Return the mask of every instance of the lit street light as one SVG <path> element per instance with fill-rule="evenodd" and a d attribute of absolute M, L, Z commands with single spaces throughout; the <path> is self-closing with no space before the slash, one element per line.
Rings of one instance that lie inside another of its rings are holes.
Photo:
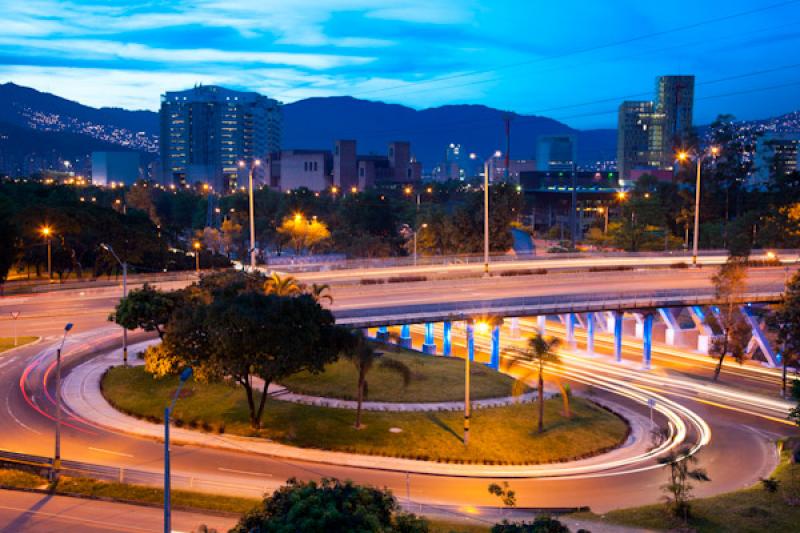
<path fill-rule="evenodd" d="M 261 161 L 258 159 L 254 159 L 250 165 L 248 174 L 249 178 L 248 185 L 249 183 L 249 206 L 250 240 L 250 263 L 251 271 L 255 273 L 256 263 L 256 255 L 257 253 L 255 237 L 254 204 L 253 187 L 253 179 L 255 168 L 261 165 Z M 239 161 L 239 167 L 243 168 L 247 167 L 245 161 Z"/>
<path fill-rule="evenodd" d="M 116 254 L 111 246 L 101 242 L 101 248 L 110 253 L 121 266 L 123 274 L 123 298 L 127 297 L 127 262 L 123 262 Z M 124 366 L 127 366 L 128 352 L 127 333 L 127 329 L 123 326 L 123 362 Z"/>
<path fill-rule="evenodd" d="M 170 405 L 165 408 L 164 423 L 164 533 L 171 533 L 171 480 L 170 471 L 169 430 L 170 418 L 181 390 L 186 381 L 192 376 L 192 367 L 186 367 L 181 373 L 179 379 L 179 384 L 176 390 Z"/>
<path fill-rule="evenodd" d="M 414 266 L 417 266 L 417 234 L 419 230 L 414 230 L 413 233 L 413 248 Z M 428 223 L 425 223 L 421 225 L 419 229 L 423 229 L 428 227 Z"/>
<path fill-rule="evenodd" d="M 195 251 L 194 253 L 196 261 L 196 272 L 199 276 L 200 272 L 200 252 L 201 244 L 197 241 L 193 242 L 193 247 Z"/>
<path fill-rule="evenodd" d="M 692 156 L 688 152 L 684 151 L 679 152 L 677 158 L 679 162 L 686 162 L 693 158 L 696 160 L 696 180 L 695 203 L 694 222 L 693 245 L 692 266 L 697 267 L 699 232 L 700 199 L 701 175 L 701 171 L 702 163 L 708 156 L 715 157 L 719 154 L 719 147 L 713 146 L 708 150 L 702 153 Z"/>
<path fill-rule="evenodd" d="M 51 481 L 56 481 L 61 464 L 61 452 L 60 448 L 61 436 L 61 355 L 67 334 L 73 327 L 73 323 L 67 323 L 65 326 L 61 344 L 57 350 L 56 367 L 56 383 L 55 387 L 56 405 L 56 421 L 55 444 L 54 458 L 51 473 Z"/>
<path fill-rule="evenodd" d="M 45 226 L 40 229 L 40 233 L 46 238 L 47 246 L 47 261 L 48 279 L 52 281 L 52 267 L 51 244 L 51 237 L 52 231 L 49 226 Z"/>

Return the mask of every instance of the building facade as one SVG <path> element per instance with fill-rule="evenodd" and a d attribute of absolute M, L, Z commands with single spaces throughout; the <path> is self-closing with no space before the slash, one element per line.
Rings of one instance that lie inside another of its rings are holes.
<path fill-rule="evenodd" d="M 238 167 L 239 160 L 248 163 L 256 159 L 266 159 L 269 154 L 280 150 L 281 114 L 279 102 L 254 92 L 240 92 L 216 86 L 197 86 L 188 90 L 162 94 L 160 111 L 161 129 L 160 145 L 161 155 L 162 183 L 178 185 L 204 183 L 221 192 L 226 192 L 246 183 L 248 169 Z M 256 167 L 254 179 L 261 183 L 268 183 L 267 166 Z"/>
<path fill-rule="evenodd" d="M 411 154 L 410 143 L 403 141 L 397 141 L 389 143 L 386 156 L 378 155 L 357 155 L 356 140 L 338 140 L 335 145 L 333 157 L 333 168 L 332 185 L 346 192 L 353 189 L 362 190 L 368 187 L 379 185 L 398 185 L 415 183 L 421 180 L 421 166 Z"/>
<path fill-rule="evenodd" d="M 538 137 L 537 142 L 536 159 L 537 170 L 542 171 L 571 171 L 575 168 L 576 162 L 576 138 L 572 135 L 544 135 Z"/>
<path fill-rule="evenodd" d="M 675 155 L 679 150 L 689 148 L 688 144 L 692 137 L 695 76 L 661 76 L 656 79 L 656 100 L 655 113 L 663 115 L 663 131 L 660 152 L 661 169 L 670 170 L 674 167 Z"/>
<path fill-rule="evenodd" d="M 756 145 L 753 172 L 749 180 L 748 187 L 755 189 L 765 189 L 776 177 L 785 176 L 797 171 L 800 166 L 800 131 L 790 133 L 768 133 L 758 138 Z"/>
<path fill-rule="evenodd" d="M 333 159 L 330 151 L 320 150 L 284 150 L 277 153 L 271 154 L 268 163 L 270 176 L 279 178 L 270 182 L 270 186 L 283 191 L 305 188 L 315 192 L 322 191 L 332 186 L 332 179 Z"/>
<path fill-rule="evenodd" d="M 131 186 L 141 177 L 140 164 L 140 154 L 137 152 L 126 151 L 114 152 L 102 152 L 91 152 L 92 184 L 102 186 L 114 184 Z"/>

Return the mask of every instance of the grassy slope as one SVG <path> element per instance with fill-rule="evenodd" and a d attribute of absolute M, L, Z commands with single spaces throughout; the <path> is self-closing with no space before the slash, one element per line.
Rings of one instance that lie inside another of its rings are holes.
<path fill-rule="evenodd" d="M 352 410 L 322 408 L 268 400 L 260 436 L 296 446 L 428 460 L 499 463 L 547 463 L 587 456 L 618 445 L 627 436 L 627 426 L 621 419 L 591 403 L 578 399 L 573 400 L 573 419 L 562 418 L 560 398 L 546 401 L 546 431 L 542 436 L 535 433 L 535 406 L 528 404 L 473 411 L 470 446 L 465 450 L 462 441 L 463 414 L 459 412 L 409 413 L 364 412 L 363 422 L 367 427 L 361 430 L 353 429 L 354 414 Z M 246 435 L 254 435 L 249 427 L 246 400 L 242 390 L 223 384 L 200 384 L 190 381 L 175 407 L 176 422 L 217 431 L 224 425 L 225 432 Z M 123 412 L 158 420 L 176 387 L 175 378 L 155 380 L 140 367 L 128 368 L 117 367 L 109 371 L 103 382 L 104 395 Z M 401 434 L 388 432 L 393 427 L 402 428 Z"/>
<path fill-rule="evenodd" d="M 384 353 L 383 357 L 402 361 L 412 370 L 412 380 L 406 388 L 399 375 L 376 364 L 368 375 L 368 400 L 398 402 L 421 402 L 462 401 L 464 394 L 464 363 L 462 359 L 430 356 L 388 345 L 376 344 L 376 349 Z M 324 373 L 316 375 L 305 372 L 296 374 L 281 382 L 292 391 L 305 394 L 354 400 L 357 394 L 357 376 L 354 365 L 344 358 L 327 367 Z M 471 394 L 473 399 L 493 398 L 511 395 L 512 378 L 489 369 L 484 364 L 471 364 Z"/>
<path fill-rule="evenodd" d="M 0 337 L 0 354 L 10 349 L 14 348 L 14 341 L 13 337 Z M 18 343 L 17 346 L 21 346 L 35 341 L 39 337 L 29 336 L 19 336 L 17 340 Z"/>
<path fill-rule="evenodd" d="M 780 481 L 780 487 L 777 493 L 767 493 L 760 484 L 753 487 L 707 498 L 697 499 L 692 502 L 693 517 L 689 526 L 699 533 L 755 533 L 800 531 L 800 506 L 787 504 L 787 500 L 793 498 L 795 502 L 800 501 L 800 465 L 789 464 L 789 456 L 784 452 L 781 463 L 773 475 Z M 592 516 L 592 518 L 608 523 L 661 530 L 679 525 L 667 514 L 664 505 L 651 505 L 641 507 L 611 511 L 602 517 Z"/>

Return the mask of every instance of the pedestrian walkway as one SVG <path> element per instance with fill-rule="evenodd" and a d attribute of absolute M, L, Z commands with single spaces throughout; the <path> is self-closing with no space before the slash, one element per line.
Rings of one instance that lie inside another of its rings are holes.
<path fill-rule="evenodd" d="M 604 401 L 600 403 L 626 419 L 632 428 L 629 438 L 621 447 L 597 456 L 572 462 L 537 465 L 509 465 L 457 464 L 374 456 L 296 447 L 280 444 L 264 439 L 209 433 L 181 428 L 171 429 L 171 440 L 177 444 L 204 446 L 316 463 L 391 471 L 426 474 L 495 478 L 530 477 L 557 477 L 579 474 L 598 473 L 622 466 L 630 461 L 637 463 L 648 458 L 650 424 L 648 419 L 622 406 Z M 106 401 L 100 389 L 101 378 L 107 369 L 119 363 L 118 353 L 105 353 L 92 358 L 74 368 L 63 380 L 62 395 L 65 406 L 77 416 L 110 430 L 148 438 L 162 439 L 164 427 L 119 412 Z M 87 344 L 87 351 L 93 349 Z"/>

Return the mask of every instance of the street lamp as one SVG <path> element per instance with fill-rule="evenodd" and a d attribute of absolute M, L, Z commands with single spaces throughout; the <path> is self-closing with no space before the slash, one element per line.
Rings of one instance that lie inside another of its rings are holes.
<path fill-rule="evenodd" d="M 165 408 L 164 423 L 164 533 L 171 533 L 171 479 L 170 475 L 169 426 L 170 418 L 174 408 L 177 399 L 184 384 L 192 375 L 192 367 L 186 367 L 181 373 L 179 377 L 179 384 L 176 390 L 170 405 Z"/>
<path fill-rule="evenodd" d="M 413 263 L 416 268 L 417 264 L 417 234 L 419 230 L 418 229 L 413 231 L 413 251 L 414 263 Z M 419 229 L 423 229 L 428 227 L 428 223 L 423 223 L 420 227 Z"/>
<path fill-rule="evenodd" d="M 47 261 L 48 279 L 52 281 L 52 267 L 51 244 L 51 237 L 52 231 L 49 226 L 45 226 L 40 229 L 40 233 L 46 238 L 47 244 Z"/>
<path fill-rule="evenodd" d="M 199 276 L 200 270 L 200 252 L 201 244 L 197 241 L 193 242 L 193 247 L 195 251 L 194 256 L 195 254 L 196 264 L 196 272 Z"/>
<path fill-rule="evenodd" d="M 121 266 L 123 274 L 123 298 L 127 297 L 127 262 L 121 261 L 111 246 L 105 243 L 101 243 L 101 248 L 110 253 Z M 123 325 L 123 362 L 124 366 L 127 366 L 128 353 L 127 330 Z"/>
<path fill-rule="evenodd" d="M 700 193 L 701 181 L 701 172 L 702 162 L 708 157 L 716 157 L 719 153 L 719 148 L 713 145 L 710 149 L 698 154 L 692 155 L 685 151 L 678 152 L 677 158 L 679 162 L 686 162 L 693 158 L 696 160 L 696 180 L 695 203 L 694 221 L 693 244 L 692 266 L 697 267 L 699 232 Z"/>
<path fill-rule="evenodd" d="M 256 250 L 255 233 L 254 210 L 253 181 L 255 168 L 261 165 L 261 159 L 254 159 L 250 165 L 248 174 L 249 178 L 248 182 L 249 186 L 249 205 L 250 239 L 250 262 L 251 270 L 255 273 L 256 263 Z M 245 161 L 239 161 L 239 167 L 243 168 L 247 167 Z"/>
<path fill-rule="evenodd" d="M 60 449 L 61 433 L 61 355 L 67 334 L 73 327 L 73 323 L 67 323 L 64 328 L 64 333 L 61 344 L 57 350 L 56 367 L 56 385 L 55 389 L 56 401 L 56 421 L 55 444 L 54 458 L 51 473 L 51 481 L 56 481 L 61 464 L 61 453 Z"/>

